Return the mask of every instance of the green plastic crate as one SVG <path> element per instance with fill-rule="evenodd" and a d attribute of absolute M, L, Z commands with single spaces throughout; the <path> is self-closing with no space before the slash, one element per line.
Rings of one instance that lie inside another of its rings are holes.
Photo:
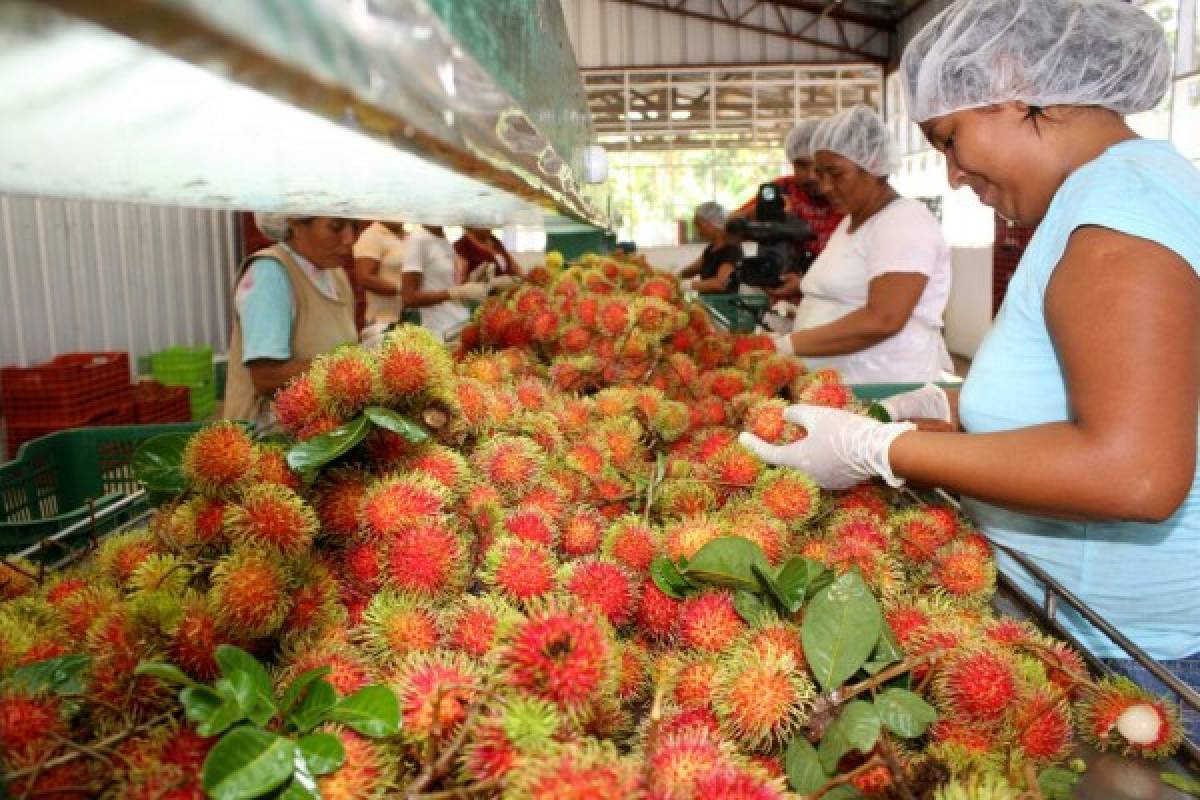
<path fill-rule="evenodd" d="M 165 385 L 194 387 L 212 384 L 214 379 L 212 347 L 208 346 L 200 346 L 192 347 L 176 346 L 154 353 L 151 357 L 151 372 L 154 378 Z"/>
<path fill-rule="evenodd" d="M 0 554 L 11 554 L 24 549 L 102 509 L 139 488 L 129 464 L 136 447 L 144 440 L 164 433 L 196 431 L 201 426 L 195 422 L 157 425 L 81 428 L 57 432 L 31 441 L 22 446 L 13 460 L 0 466 Z M 145 502 L 134 504 L 105 519 L 92 533 L 101 535 L 146 509 Z M 48 550 L 45 558 L 53 561 L 62 551 Z"/>
<path fill-rule="evenodd" d="M 770 300 L 766 295 L 733 293 L 731 294 L 700 294 L 700 299 L 718 324 L 733 333 L 751 333 L 756 329 L 762 312 L 769 308 Z"/>
<path fill-rule="evenodd" d="M 191 411 L 191 417 L 193 421 L 201 421 L 212 415 L 215 409 L 216 395 L 214 384 L 210 383 L 205 385 L 189 387 L 189 403 Z"/>

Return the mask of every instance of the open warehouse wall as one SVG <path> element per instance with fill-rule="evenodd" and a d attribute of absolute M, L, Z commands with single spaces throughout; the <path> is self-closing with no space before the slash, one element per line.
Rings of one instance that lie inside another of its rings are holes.
<path fill-rule="evenodd" d="M 229 333 L 231 282 L 237 256 L 237 237 L 232 213 L 225 212 L 116 203 L 0 195 L 0 295 L 5 296 L 5 313 L 0 314 L 0 364 L 31 365 L 69 351 L 128 351 L 133 364 L 138 357 L 176 344 L 212 344 L 217 351 L 225 350 Z"/>

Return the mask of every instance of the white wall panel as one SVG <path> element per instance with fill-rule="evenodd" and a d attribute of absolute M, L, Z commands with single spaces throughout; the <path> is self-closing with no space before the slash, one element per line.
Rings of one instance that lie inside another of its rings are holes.
<path fill-rule="evenodd" d="M 785 63 L 837 62 L 853 61 L 853 56 L 759 32 L 742 30 L 723 24 L 605 0 L 560 0 L 577 61 L 581 68 L 778 62 Z M 750 11 L 744 22 L 771 27 L 777 24 L 774 9 L 766 3 Z M 804 35 L 830 41 L 839 41 L 836 23 L 826 18 Z M 845 23 L 845 30 L 852 44 L 863 40 L 869 30 L 852 23 Z M 880 35 L 867 48 L 881 54 L 887 38 Z"/>
<path fill-rule="evenodd" d="M 227 349 L 230 296 L 237 242 L 233 215 L 227 212 L 0 195 L 0 364 L 28 365 L 43 362 L 62 352 L 113 350 L 130 352 L 132 365 L 138 357 L 176 344 L 211 344 L 218 352 Z"/>

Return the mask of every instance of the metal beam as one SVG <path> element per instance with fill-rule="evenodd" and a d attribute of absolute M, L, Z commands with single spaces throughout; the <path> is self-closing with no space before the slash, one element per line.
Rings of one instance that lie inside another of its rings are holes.
<path fill-rule="evenodd" d="M 817 14 L 826 13 L 831 17 L 869 27 L 891 30 L 894 26 L 894 21 L 888 18 L 847 10 L 841 7 L 829 8 L 829 4 L 812 0 L 764 0 L 774 5 L 800 11 Z"/>
<path fill-rule="evenodd" d="M 704 12 L 696 11 L 683 5 L 672 6 L 669 0 L 612 0 L 612 2 L 676 15 L 781 38 L 845 54 L 852 55 L 861 60 L 876 64 L 882 64 L 887 61 L 887 57 L 842 44 L 794 34 L 787 30 L 781 30 Z"/>

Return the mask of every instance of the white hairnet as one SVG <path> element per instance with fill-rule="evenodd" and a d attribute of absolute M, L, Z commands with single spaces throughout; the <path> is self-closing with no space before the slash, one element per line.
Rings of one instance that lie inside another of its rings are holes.
<path fill-rule="evenodd" d="M 811 149 L 814 154 L 819 150 L 829 151 L 848 159 L 873 175 L 880 176 L 890 175 L 898 166 L 898 155 L 887 127 L 875 111 L 864 105 L 856 105 L 820 123 L 812 138 Z"/>
<path fill-rule="evenodd" d="M 724 228 L 727 220 L 727 213 L 721 205 L 715 202 L 706 202 L 698 205 L 694 212 L 694 216 L 699 219 L 704 220 L 717 227 Z"/>
<path fill-rule="evenodd" d="M 813 135 L 822 120 L 818 119 L 807 119 L 799 122 L 787 134 L 784 147 L 788 161 L 793 162 L 801 158 L 807 158 L 811 157 L 810 143 Z"/>
<path fill-rule="evenodd" d="M 264 235 L 275 241 L 283 241 L 287 238 L 289 216 L 285 214 L 261 212 L 254 212 L 255 224 Z"/>
<path fill-rule="evenodd" d="M 960 110 L 1019 100 L 1033 106 L 1086 105 L 1105 107 L 1126 115 L 1154 108 L 1167 90 L 1172 72 L 1172 59 L 1163 28 L 1143 10 L 1121 0 L 958 0 L 927 24 L 908 45 L 901 61 L 909 116 L 917 123 Z"/>

